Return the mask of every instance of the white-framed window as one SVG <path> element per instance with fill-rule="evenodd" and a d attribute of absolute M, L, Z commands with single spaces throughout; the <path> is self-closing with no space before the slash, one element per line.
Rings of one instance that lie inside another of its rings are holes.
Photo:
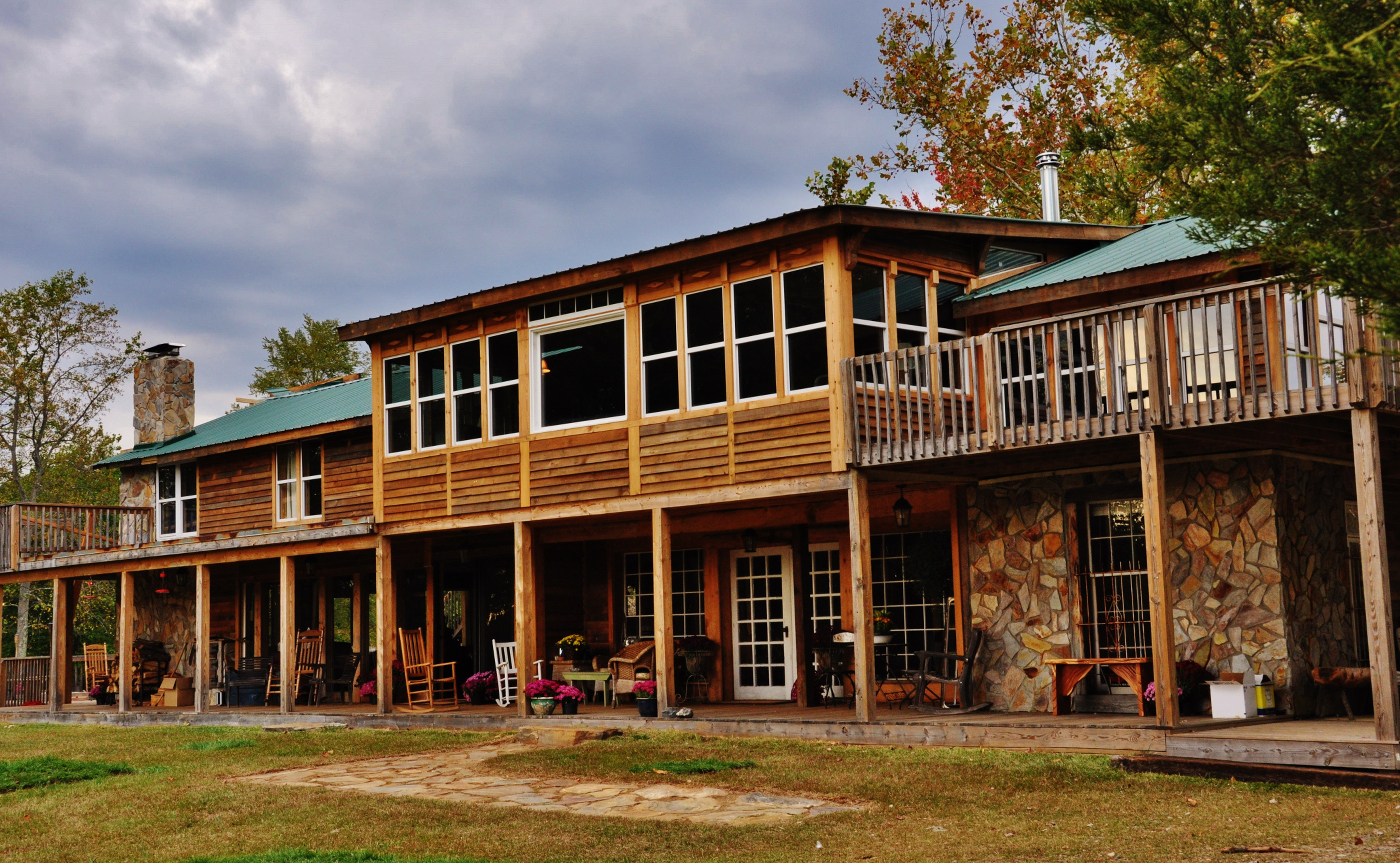
<path fill-rule="evenodd" d="M 412 429 L 412 372 L 410 355 L 405 355 L 384 359 L 385 446 L 389 455 L 413 450 Z"/>
<path fill-rule="evenodd" d="M 163 539 L 195 535 L 197 531 L 198 506 L 197 501 L 198 484 L 196 462 L 188 462 L 181 464 L 158 467 L 157 475 L 158 536 Z"/>
<path fill-rule="evenodd" d="M 818 634 L 825 626 L 830 633 L 842 631 L 842 600 L 840 554 L 838 544 L 814 544 L 809 547 L 808 572 L 805 581 L 812 605 L 811 631 Z"/>
<path fill-rule="evenodd" d="M 966 285 L 958 282 L 941 280 L 937 284 L 935 290 L 938 342 L 966 338 L 967 333 L 964 328 L 957 326 L 959 321 L 954 316 L 954 300 L 966 293 Z"/>
<path fill-rule="evenodd" d="M 857 264 L 852 273 L 852 315 L 854 330 L 854 356 L 862 356 L 881 353 L 887 351 L 888 335 L 886 320 L 886 269 L 868 264 Z"/>
<path fill-rule="evenodd" d="M 580 315 L 601 310 L 622 306 L 624 302 L 624 290 L 619 286 L 600 290 L 559 300 L 553 300 L 529 306 L 529 320 L 532 326 L 537 322 L 557 318 Z"/>
<path fill-rule="evenodd" d="M 783 329 L 784 335 L 786 384 L 788 393 L 825 388 L 828 384 L 824 276 L 822 264 L 782 273 L 783 305 Z"/>
<path fill-rule="evenodd" d="M 453 436 L 454 443 L 478 442 L 483 438 L 481 338 L 456 343 L 451 346 L 451 361 Z"/>
<path fill-rule="evenodd" d="M 322 492 L 322 448 L 319 443 L 310 442 L 299 445 L 281 446 L 277 451 L 277 493 L 276 497 L 277 517 L 278 521 L 293 521 L 320 517 L 323 511 Z"/>
<path fill-rule="evenodd" d="M 446 382 L 446 349 L 439 347 L 417 352 L 418 449 L 429 450 L 446 446 L 447 440 Z"/>
<path fill-rule="evenodd" d="M 899 349 L 929 345 L 929 327 L 926 278 L 920 274 L 900 272 L 894 277 L 894 298 L 897 345 Z"/>
<path fill-rule="evenodd" d="M 736 401 L 744 401 L 776 395 L 777 391 L 772 277 L 766 276 L 732 284 L 731 301 L 733 316 L 733 325 L 735 392 Z"/>
<path fill-rule="evenodd" d="M 519 362 L 517 332 L 513 330 L 489 336 L 487 340 L 487 356 L 489 419 L 492 438 L 513 436 L 519 433 Z"/>
<path fill-rule="evenodd" d="M 716 288 L 685 294 L 686 370 L 689 407 L 695 408 L 726 403 L 727 399 L 723 298 L 723 288 Z"/>
<path fill-rule="evenodd" d="M 530 336 L 535 375 L 531 388 L 534 427 L 538 429 L 567 428 L 627 418 L 625 311 L 619 310 L 558 325 L 531 330 Z"/>
<path fill-rule="evenodd" d="M 677 305 L 674 297 L 641 304 L 641 338 L 643 415 L 654 415 L 674 412 L 680 408 L 678 357 Z"/>

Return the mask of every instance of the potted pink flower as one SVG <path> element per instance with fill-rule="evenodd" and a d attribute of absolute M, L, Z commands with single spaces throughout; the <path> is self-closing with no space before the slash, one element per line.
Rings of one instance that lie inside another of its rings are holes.
<path fill-rule="evenodd" d="M 562 685 L 557 689 L 555 697 L 560 706 L 562 715 L 576 715 L 578 711 L 578 704 L 587 697 L 583 691 L 571 685 Z"/>
<path fill-rule="evenodd" d="M 526 684 L 524 692 L 534 716 L 547 716 L 553 713 L 558 703 L 556 697 L 561 685 L 555 681 L 546 679 L 535 679 Z"/>
<path fill-rule="evenodd" d="M 636 699 L 640 717 L 657 717 L 658 713 L 657 694 L 657 686 L 655 680 L 637 680 L 633 687 L 633 693 Z"/>
<path fill-rule="evenodd" d="M 484 705 L 495 699 L 498 694 L 498 683 L 494 672 L 479 672 L 468 677 L 463 685 L 463 694 L 472 705 Z"/>

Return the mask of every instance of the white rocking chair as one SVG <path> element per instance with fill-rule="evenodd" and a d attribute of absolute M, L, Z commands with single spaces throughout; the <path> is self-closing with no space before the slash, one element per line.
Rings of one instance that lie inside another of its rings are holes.
<path fill-rule="evenodd" d="M 518 672 L 516 664 L 516 642 L 498 642 L 492 641 L 498 692 L 496 703 L 501 707 L 509 706 L 516 700 L 518 688 Z M 543 660 L 535 660 L 536 679 L 543 676 Z"/>

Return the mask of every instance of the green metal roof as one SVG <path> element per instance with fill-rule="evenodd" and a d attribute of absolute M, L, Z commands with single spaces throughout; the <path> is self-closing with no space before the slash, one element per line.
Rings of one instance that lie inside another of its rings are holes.
<path fill-rule="evenodd" d="M 1187 235 L 1199 222 L 1192 217 L 1180 216 L 1151 223 L 1125 237 L 1072 257 L 1008 278 L 972 293 L 955 299 L 955 303 L 1105 275 L 1151 265 L 1203 256 L 1223 250 L 1216 246 L 1195 241 Z"/>
<path fill-rule="evenodd" d="M 299 392 L 278 395 L 196 426 L 190 434 L 162 443 L 139 446 L 99 462 L 93 467 L 110 467 L 157 456 L 187 451 L 368 416 L 372 413 L 371 379 L 367 376 L 355 381 L 331 384 Z"/>

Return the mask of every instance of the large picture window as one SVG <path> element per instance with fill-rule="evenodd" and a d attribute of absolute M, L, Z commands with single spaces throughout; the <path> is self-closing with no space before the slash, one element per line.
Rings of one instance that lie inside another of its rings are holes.
<path fill-rule="evenodd" d="M 939 557 L 946 572 L 951 573 L 951 544 L 946 534 L 907 533 L 871 536 L 872 598 L 874 607 L 886 609 L 891 619 L 891 634 L 899 645 L 894 673 L 914 667 L 917 651 L 956 652 L 956 629 L 952 582 L 935 591 L 928 588 L 927 583 L 910 577 L 914 566 L 932 566 Z"/>
<path fill-rule="evenodd" d="M 704 578 L 704 551 L 700 549 L 681 549 L 672 551 L 672 606 L 673 636 L 677 638 L 694 635 L 705 635 Z M 653 557 L 649 551 L 624 554 L 624 634 L 629 641 L 646 640 L 655 638 L 654 609 Z"/>
<path fill-rule="evenodd" d="M 783 323 L 786 353 L 785 362 L 788 393 L 824 387 L 828 384 L 824 279 L 822 265 L 785 272 L 782 277 L 783 293 Z"/>
<path fill-rule="evenodd" d="M 641 305 L 641 316 L 643 413 L 650 415 L 672 412 L 679 408 L 678 337 L 676 319 L 676 299 L 669 298 Z"/>
<path fill-rule="evenodd" d="M 923 276 L 910 273 L 900 273 L 894 278 L 897 349 L 921 346 L 928 344 L 927 282 Z"/>
<path fill-rule="evenodd" d="M 732 288 L 736 390 L 736 398 L 741 401 L 776 395 L 776 362 L 774 328 L 772 278 L 766 277 L 735 283 Z"/>
<path fill-rule="evenodd" d="M 885 284 L 886 271 L 882 268 L 867 264 L 858 264 L 852 272 L 852 316 L 854 324 L 854 355 L 859 356 L 882 353 L 887 349 L 887 338 Z"/>
<path fill-rule="evenodd" d="M 519 362 L 517 336 L 515 330 L 488 336 L 489 413 L 492 437 L 500 437 L 519 434 Z"/>
<path fill-rule="evenodd" d="M 417 357 L 417 389 L 419 424 L 419 449 L 430 449 L 446 445 L 446 400 L 445 351 L 442 347 L 418 352 Z"/>
<path fill-rule="evenodd" d="M 720 287 L 685 295 L 686 360 L 690 408 L 727 403 L 727 392 L 725 370 L 723 291 Z"/>
<path fill-rule="evenodd" d="M 605 319 L 534 333 L 538 377 L 536 414 L 538 427 L 547 428 L 626 418 L 625 322 L 620 314 Z"/>
<path fill-rule="evenodd" d="M 384 387 L 386 450 L 389 454 L 411 451 L 413 447 L 412 434 L 412 393 L 411 382 L 412 374 L 410 357 L 406 355 L 384 360 Z"/>
<path fill-rule="evenodd" d="M 158 532 L 161 539 L 193 535 L 197 533 L 197 468 L 194 461 L 182 464 L 159 467 L 157 474 L 157 501 L 159 517 Z"/>
<path fill-rule="evenodd" d="M 322 515 L 322 449 L 320 443 L 307 443 L 299 446 L 288 446 L 279 448 L 277 454 L 277 517 L 279 521 L 287 521 L 314 518 Z"/>
<path fill-rule="evenodd" d="M 483 438 L 482 410 L 481 339 L 473 339 L 452 345 L 451 361 L 453 404 L 454 442 L 459 443 L 478 441 Z"/>

